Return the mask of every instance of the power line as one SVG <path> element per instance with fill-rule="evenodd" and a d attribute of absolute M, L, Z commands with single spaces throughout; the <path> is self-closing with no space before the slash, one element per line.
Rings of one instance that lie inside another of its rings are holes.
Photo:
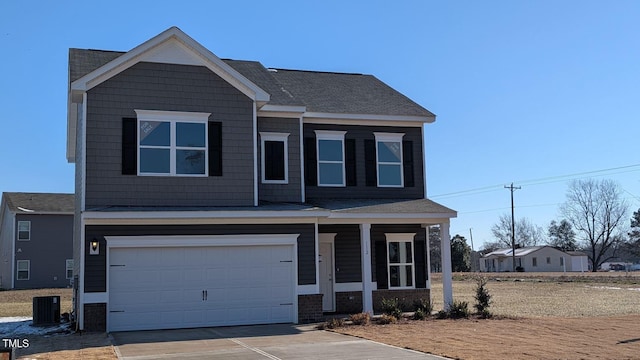
<path fill-rule="evenodd" d="M 632 164 L 634 165 L 629 165 L 611 168 L 589 171 L 577 173 L 540 178 L 527 180 L 518 181 L 518 183 L 527 185 L 529 186 L 538 185 L 564 181 L 578 178 L 582 176 L 612 171 L 617 170 L 628 169 L 640 166 L 640 164 Z M 502 187 L 501 183 L 496 185 L 487 186 L 476 188 L 429 196 L 429 198 L 458 197 L 456 196 L 474 195 L 498 190 Z M 638 169 L 630 170 L 607 174 L 601 174 L 604 175 L 612 175 L 630 172 L 640 171 L 640 168 Z"/>

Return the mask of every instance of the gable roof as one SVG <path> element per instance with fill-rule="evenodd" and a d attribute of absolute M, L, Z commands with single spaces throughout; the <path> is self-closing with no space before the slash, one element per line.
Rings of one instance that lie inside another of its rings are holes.
<path fill-rule="evenodd" d="M 75 207 L 75 198 L 74 194 L 58 193 L 33 193 L 11 192 L 4 192 L 2 195 L 3 201 L 11 212 L 18 214 L 73 214 Z"/>

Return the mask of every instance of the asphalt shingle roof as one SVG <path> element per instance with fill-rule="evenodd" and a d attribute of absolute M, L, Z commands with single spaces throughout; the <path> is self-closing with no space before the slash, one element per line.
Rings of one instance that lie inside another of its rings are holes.
<path fill-rule="evenodd" d="M 371 75 L 346 73 L 277 69 L 266 69 L 261 63 L 254 61 L 223 59 L 226 63 L 245 77 L 271 95 L 270 105 L 285 105 L 306 106 L 308 112 L 348 114 L 362 114 L 434 117 L 432 113 L 402 94 Z M 73 48 L 69 50 L 69 77 L 72 82 L 124 54 L 124 52 L 112 51 L 77 49 Z"/>
<path fill-rule="evenodd" d="M 3 195 L 10 210 L 16 213 L 73 213 L 75 208 L 75 198 L 74 194 L 55 193 L 33 193 L 11 192 L 5 192 Z"/>

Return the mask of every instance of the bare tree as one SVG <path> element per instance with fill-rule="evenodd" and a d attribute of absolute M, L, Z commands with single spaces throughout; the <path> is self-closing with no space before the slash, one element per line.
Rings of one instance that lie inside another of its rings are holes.
<path fill-rule="evenodd" d="M 544 240 L 544 232 L 542 227 L 533 224 L 526 218 L 521 218 L 515 221 L 515 243 L 521 246 L 534 246 L 543 242 Z M 491 232 L 502 247 L 511 247 L 511 219 L 510 215 L 503 214 L 499 218 L 498 222 L 491 227 Z"/>
<path fill-rule="evenodd" d="M 622 197 L 619 185 L 610 180 L 597 181 L 593 179 L 575 180 L 571 182 L 567 191 L 565 203 L 561 207 L 561 212 L 575 228 L 589 253 L 588 255 L 593 265 L 592 271 L 597 271 L 601 264 L 614 257 L 616 249 L 623 238 L 624 221 L 628 210 L 628 205 Z"/>

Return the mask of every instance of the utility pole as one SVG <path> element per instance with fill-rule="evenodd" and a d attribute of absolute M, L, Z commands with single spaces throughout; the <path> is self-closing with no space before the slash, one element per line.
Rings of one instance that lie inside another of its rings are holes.
<path fill-rule="evenodd" d="M 507 189 L 510 189 L 511 195 L 511 220 L 512 224 L 511 229 L 512 256 L 512 271 L 515 272 L 516 270 L 516 261 L 515 252 L 516 248 L 515 243 L 515 229 L 514 206 L 514 198 L 513 194 L 515 190 L 522 188 L 520 187 L 515 187 L 512 182 L 510 186 L 503 186 Z"/>

